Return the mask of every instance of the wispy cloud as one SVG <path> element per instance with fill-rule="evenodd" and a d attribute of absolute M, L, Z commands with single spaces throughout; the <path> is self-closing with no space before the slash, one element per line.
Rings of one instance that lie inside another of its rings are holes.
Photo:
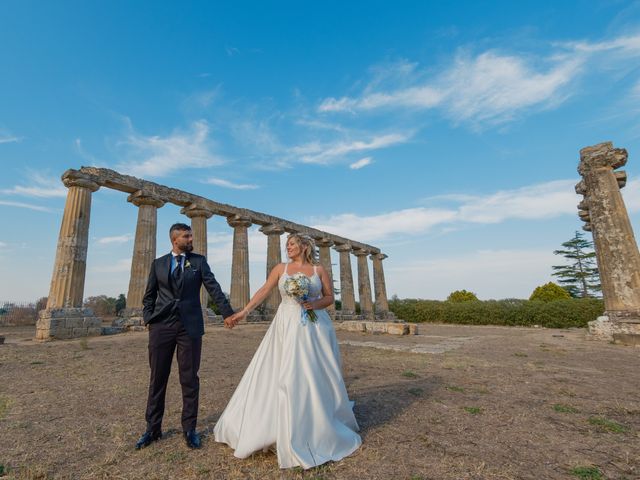
<path fill-rule="evenodd" d="M 290 150 L 291 155 L 299 158 L 301 162 L 305 163 L 326 164 L 332 161 L 356 152 L 373 151 L 380 149 L 407 142 L 411 138 L 411 134 L 407 133 L 392 133 L 375 136 L 366 140 L 351 140 L 349 141 L 339 140 L 332 143 L 322 143 L 314 142 L 292 147 Z"/>
<path fill-rule="evenodd" d="M 260 187 L 258 185 L 250 184 L 242 184 L 234 183 L 223 179 L 211 177 L 203 181 L 203 183 L 214 185 L 226 188 L 241 190 L 247 190 L 256 189 Z"/>
<path fill-rule="evenodd" d="M 91 271 L 101 273 L 114 273 L 129 272 L 131 268 L 131 262 L 132 260 L 130 256 L 129 258 L 123 258 L 109 264 L 99 265 L 92 267 Z"/>
<path fill-rule="evenodd" d="M 361 239 L 365 241 L 376 241 L 398 235 L 416 235 L 428 232 L 436 227 L 449 228 L 456 224 L 472 223 L 481 224 L 494 224 L 513 219 L 541 220 L 564 215 L 577 215 L 577 204 L 579 199 L 574 192 L 575 180 L 561 180 L 524 187 L 519 189 L 499 191 L 488 195 L 451 195 L 427 198 L 428 204 L 445 203 L 444 207 L 420 207 L 405 209 L 368 216 L 359 216 L 351 213 L 335 215 L 328 218 L 313 220 L 314 226 L 319 229 L 347 237 Z"/>
<path fill-rule="evenodd" d="M 47 177 L 38 172 L 30 171 L 27 174 L 30 185 L 17 185 L 12 188 L 0 190 L 0 193 L 11 195 L 16 195 L 41 198 L 52 198 L 59 197 L 64 198 L 67 194 L 67 190 L 61 182 L 59 178 Z"/>
<path fill-rule="evenodd" d="M 136 132 L 131 128 L 126 138 L 119 142 L 118 146 L 126 150 L 126 155 L 132 160 L 116 165 L 118 169 L 126 173 L 136 176 L 148 176 L 163 177 L 188 168 L 204 168 L 224 164 L 224 159 L 212 151 L 213 143 L 209 137 L 210 128 L 206 121 L 202 120 L 192 123 L 190 131 L 185 132 L 177 131 L 166 137 L 156 136 L 146 136 Z"/>
<path fill-rule="evenodd" d="M 8 244 L 4 242 L 1 242 L 0 240 L 0 248 L 4 248 L 8 247 Z"/>
<path fill-rule="evenodd" d="M 419 70 L 415 63 L 405 62 L 384 67 L 376 68 L 372 79 L 359 96 L 332 97 L 324 99 L 318 106 L 318 112 L 365 112 L 383 109 L 396 109 L 417 111 L 438 109 L 445 116 L 456 122 L 467 122 L 477 127 L 486 124 L 499 124 L 507 122 L 529 111 L 555 107 L 565 101 L 573 92 L 569 87 L 581 76 L 600 69 L 609 61 L 603 54 L 621 59 L 640 55 L 640 35 L 630 35 L 599 42 L 569 42 L 552 44 L 548 53 L 541 55 L 507 53 L 492 49 L 474 55 L 467 49 L 460 49 L 451 62 L 437 69 L 440 73 L 432 74 L 433 66 Z"/>
<path fill-rule="evenodd" d="M 36 205 L 19 202 L 0 200 L 0 205 L 8 206 L 17 208 L 21 208 L 45 212 L 53 212 L 54 210 L 50 208 Z"/>
<path fill-rule="evenodd" d="M 370 157 L 365 157 L 355 162 L 350 165 L 350 169 L 354 169 L 355 170 L 360 169 L 372 163 L 372 158 Z"/>
<path fill-rule="evenodd" d="M 0 144 L 9 143 L 13 143 L 20 142 L 23 138 L 24 137 L 19 137 L 17 136 L 4 134 L 0 133 Z"/>
<path fill-rule="evenodd" d="M 133 238 L 133 234 L 124 234 L 124 235 L 104 237 L 98 238 L 96 239 L 96 243 L 100 245 L 117 244 L 121 244 L 130 242 Z"/>

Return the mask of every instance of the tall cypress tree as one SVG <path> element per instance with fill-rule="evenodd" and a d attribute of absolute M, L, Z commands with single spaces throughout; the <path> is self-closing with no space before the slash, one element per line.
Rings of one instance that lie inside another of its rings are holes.
<path fill-rule="evenodd" d="M 582 298 L 595 296 L 601 291 L 601 287 L 598 269 L 597 267 L 593 242 L 584 238 L 584 234 L 576 230 L 574 238 L 562 244 L 563 249 L 555 250 L 553 253 L 557 255 L 562 255 L 567 261 L 567 265 L 551 266 L 554 271 L 552 275 L 557 277 L 560 284 L 574 297 L 582 297 Z"/>

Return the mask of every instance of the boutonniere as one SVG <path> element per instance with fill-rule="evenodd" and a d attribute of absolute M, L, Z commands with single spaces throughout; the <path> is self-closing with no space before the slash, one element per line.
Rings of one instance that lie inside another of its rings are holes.
<path fill-rule="evenodd" d="M 191 264 L 188 258 L 187 260 L 186 258 L 184 268 L 191 268 Z"/>

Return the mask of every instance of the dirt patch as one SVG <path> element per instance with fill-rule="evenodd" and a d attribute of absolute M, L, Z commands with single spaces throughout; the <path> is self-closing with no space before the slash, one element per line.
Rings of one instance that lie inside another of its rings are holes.
<path fill-rule="evenodd" d="M 228 447 L 214 442 L 210 434 L 267 327 L 263 325 L 244 325 L 232 331 L 210 326 L 204 338 L 201 377 L 200 430 L 205 434 L 203 449 L 193 452 L 184 445 L 180 430 L 180 390 L 175 367 L 169 384 L 164 439 L 139 453 L 132 446 L 144 429 L 144 414 L 148 376 L 146 332 L 40 344 L 34 344 L 32 327 L 0 328 L 7 340 L 0 347 L 0 470 L 9 478 L 171 478 L 262 479 L 266 478 L 367 479 L 579 479 L 584 472 L 601 471 L 601 479 L 640 479 L 640 406 L 638 401 L 640 349 L 586 340 L 583 330 L 565 330 L 431 325 L 421 326 L 421 336 L 405 337 L 339 332 L 345 379 L 362 431 L 363 447 L 349 458 L 308 471 L 279 469 L 274 453 L 261 453 L 243 461 L 235 458 Z"/>

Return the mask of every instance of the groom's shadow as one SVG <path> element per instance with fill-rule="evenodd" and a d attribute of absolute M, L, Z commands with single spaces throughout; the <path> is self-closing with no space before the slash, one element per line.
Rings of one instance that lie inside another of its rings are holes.
<path fill-rule="evenodd" d="M 205 437 L 213 435 L 213 432 L 216 424 L 222 414 L 222 411 L 220 411 L 207 416 L 199 420 L 200 428 L 199 426 L 199 431 L 202 436 Z"/>
<path fill-rule="evenodd" d="M 409 379 L 389 384 L 354 389 L 350 389 L 350 398 L 355 401 L 354 412 L 360 428 L 361 437 L 366 437 L 367 433 L 377 427 L 390 422 L 417 401 L 422 401 L 432 396 L 434 391 L 442 387 L 442 378 L 435 376 Z"/>

